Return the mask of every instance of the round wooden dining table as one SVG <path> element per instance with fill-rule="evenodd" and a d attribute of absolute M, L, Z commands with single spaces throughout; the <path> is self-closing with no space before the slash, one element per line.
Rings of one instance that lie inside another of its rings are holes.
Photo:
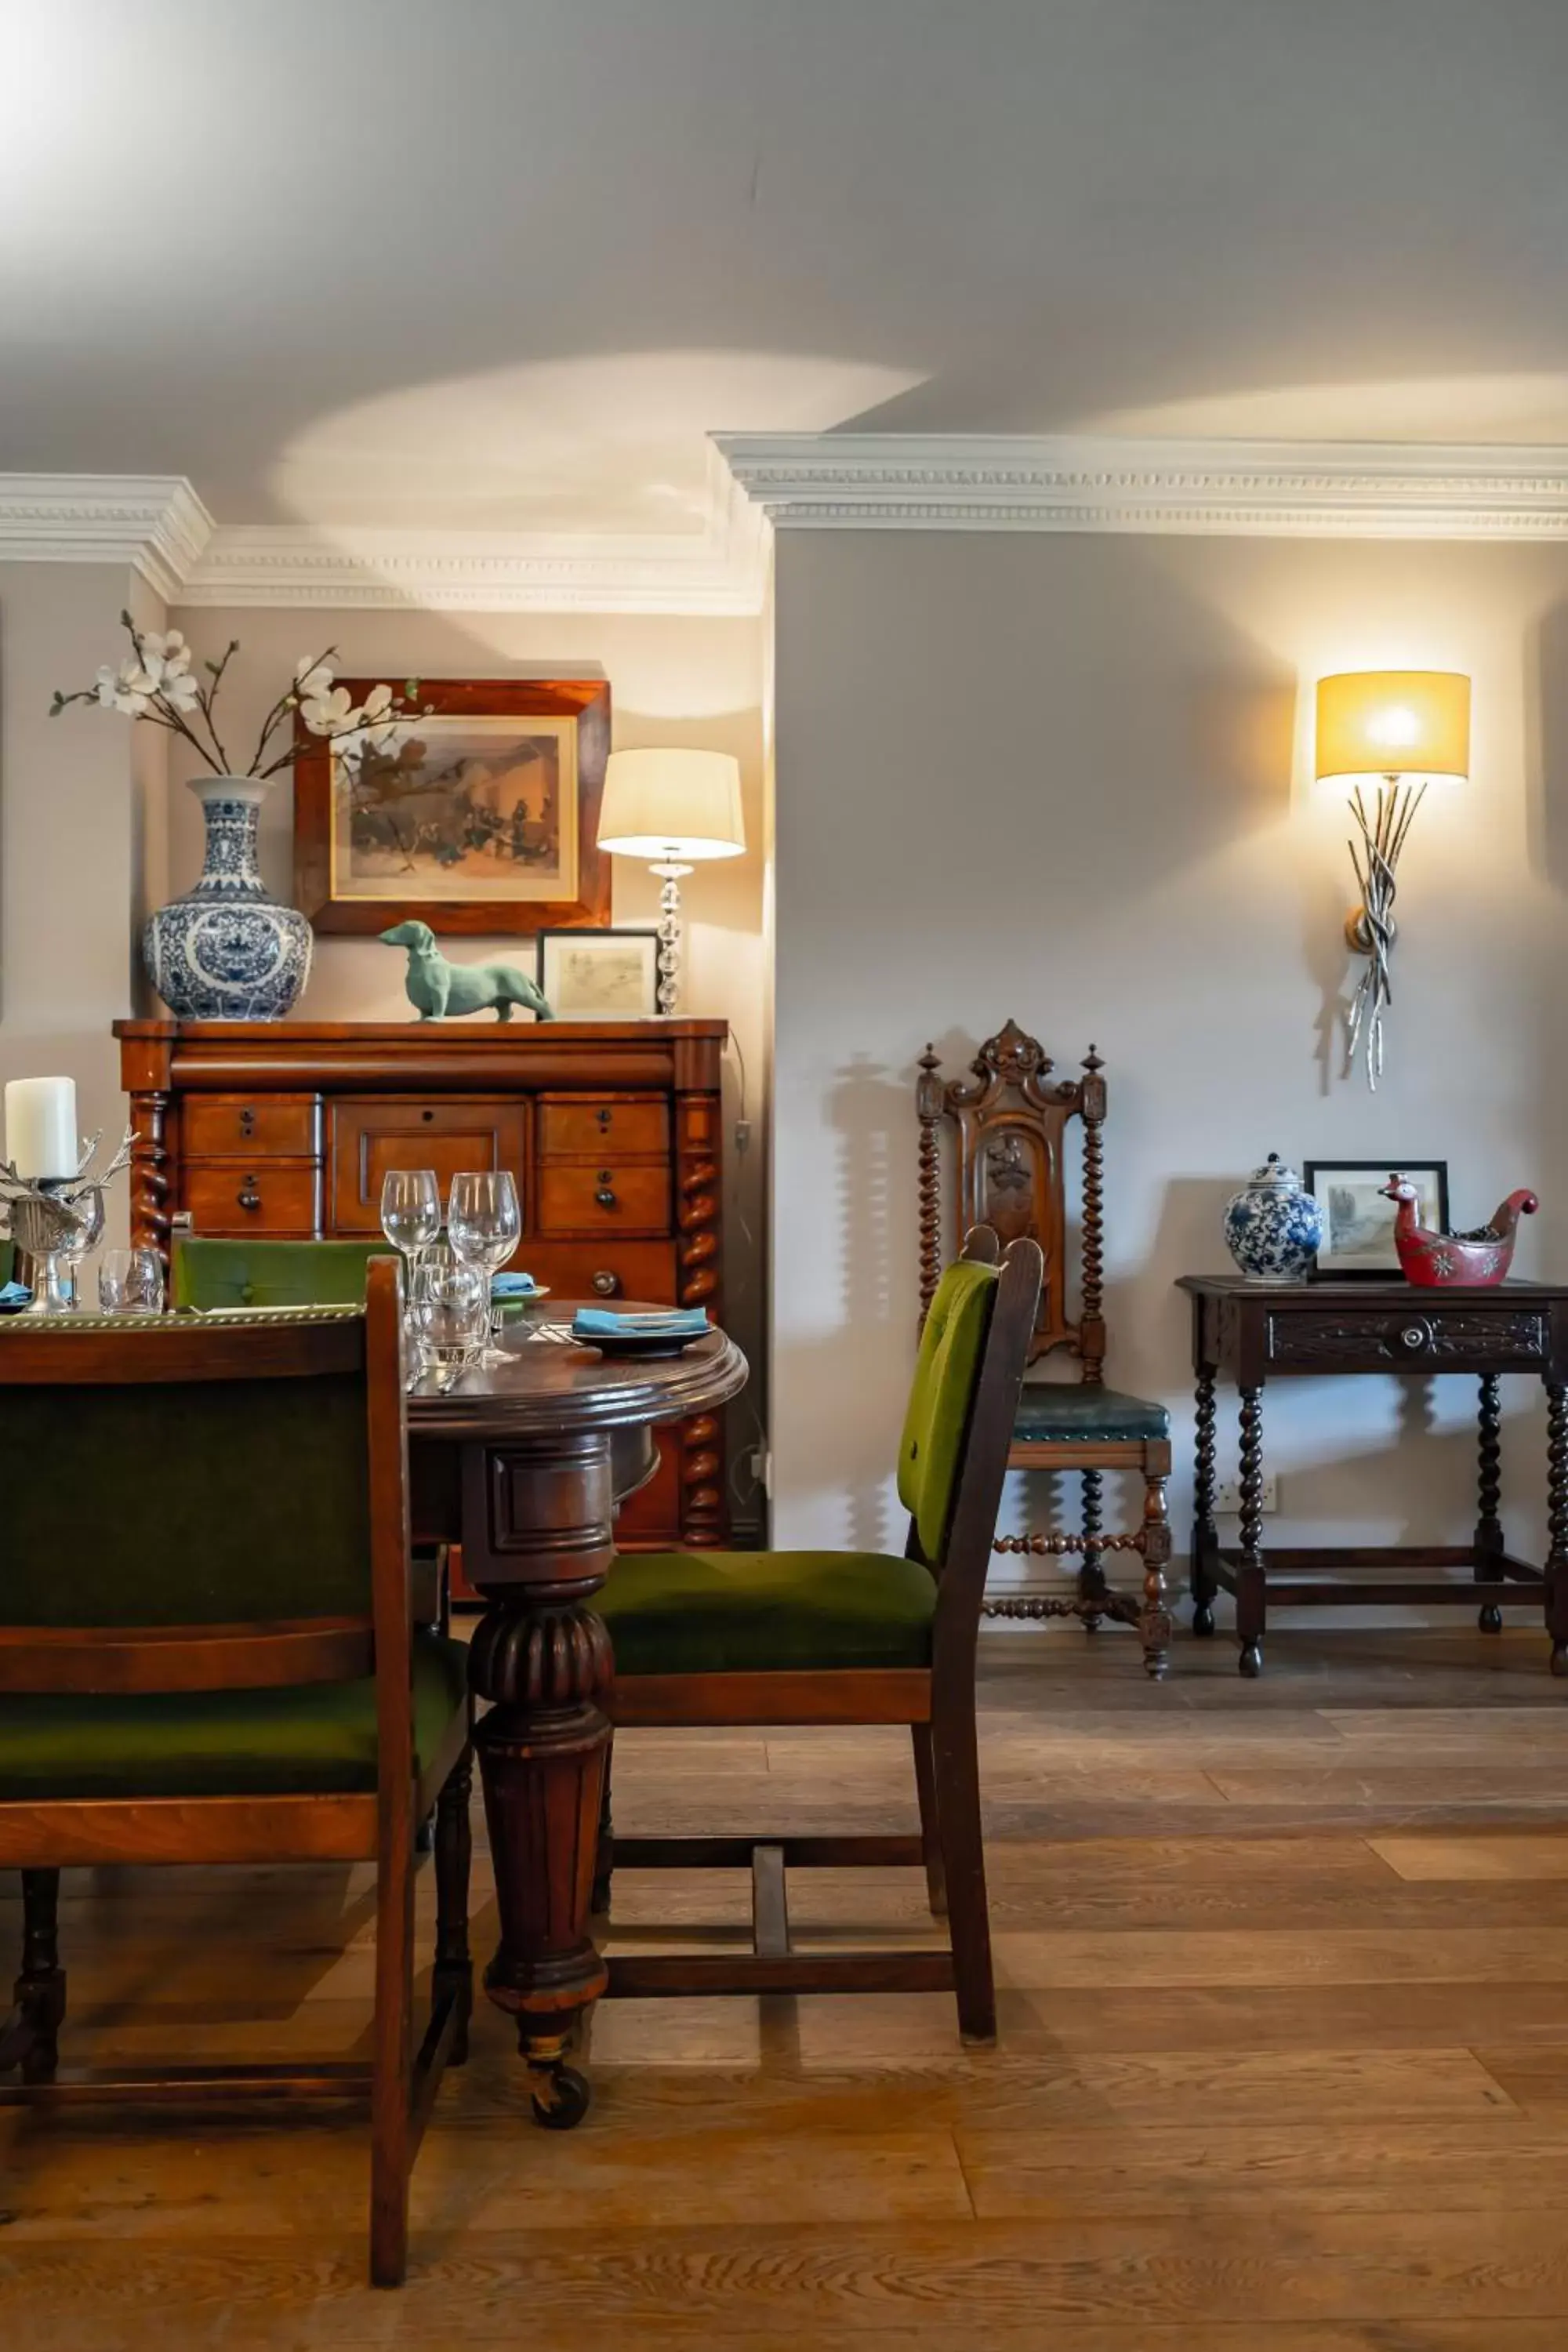
<path fill-rule="evenodd" d="M 475 1736 L 494 1871 L 501 1939 L 483 1979 L 490 2001 L 516 2019 L 520 2050 L 534 2075 L 534 2110 L 542 2122 L 563 2128 L 581 2119 L 588 2086 L 567 2063 L 581 2012 L 604 1990 L 607 1971 L 589 1932 L 592 1887 L 611 1727 L 605 1707 L 614 1673 L 610 1637 L 592 1604 L 614 1561 L 616 1507 L 658 1470 L 657 1428 L 715 1410 L 744 1387 L 749 1369 L 738 1347 L 717 1327 L 677 1355 L 616 1358 L 561 1337 L 576 1309 L 552 1301 L 549 1321 L 508 1324 L 504 1363 L 462 1371 L 444 1386 L 427 1374 L 408 1393 L 411 1507 L 415 1541 L 462 1543 L 465 1574 L 487 1603 L 469 1646 L 469 1687 L 488 1706 Z"/>

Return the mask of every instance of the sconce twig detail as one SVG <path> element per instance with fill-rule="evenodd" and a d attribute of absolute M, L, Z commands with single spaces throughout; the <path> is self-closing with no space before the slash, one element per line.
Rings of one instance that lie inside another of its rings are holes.
<path fill-rule="evenodd" d="M 1352 1069 L 1359 1046 L 1364 1045 L 1368 1087 L 1374 1092 L 1384 1067 L 1383 1018 L 1392 1001 L 1390 961 L 1397 929 L 1393 911 L 1396 889 L 1395 868 L 1405 837 L 1427 785 L 1403 785 L 1396 774 L 1390 774 L 1379 787 L 1374 814 L 1370 816 L 1359 785 L 1350 800 L 1361 835 L 1360 852 L 1353 838 L 1348 845 L 1363 901 L 1345 922 L 1347 944 L 1369 959 L 1354 992 L 1347 1024 L 1346 1071 Z"/>

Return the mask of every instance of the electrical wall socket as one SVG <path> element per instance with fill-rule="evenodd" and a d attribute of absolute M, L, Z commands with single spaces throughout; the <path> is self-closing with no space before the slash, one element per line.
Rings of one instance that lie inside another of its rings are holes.
<path fill-rule="evenodd" d="M 1217 1516 L 1239 1516 L 1241 1506 L 1239 1481 L 1233 1478 L 1217 1481 L 1215 1507 Z M 1277 1513 L 1279 1508 L 1277 1477 L 1271 1474 L 1264 1477 L 1260 1512 L 1265 1515 Z"/>

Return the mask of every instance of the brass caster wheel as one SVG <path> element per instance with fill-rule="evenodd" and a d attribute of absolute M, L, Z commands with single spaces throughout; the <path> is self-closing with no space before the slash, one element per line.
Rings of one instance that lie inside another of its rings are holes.
<path fill-rule="evenodd" d="M 1255 1679 L 1260 1677 L 1263 1668 L 1261 1642 L 1254 1641 L 1243 1645 L 1238 1659 L 1238 1671 L 1245 1678 Z"/>
<path fill-rule="evenodd" d="M 542 2079 L 532 2092 L 531 2104 L 534 2121 L 542 2128 L 557 2131 L 573 2130 L 586 2116 L 591 2102 L 591 2088 L 586 2079 L 574 2068 L 560 2063 L 537 2071 Z"/>
<path fill-rule="evenodd" d="M 1212 1604 L 1205 1601 L 1195 1605 L 1192 1626 L 1194 1636 L 1201 1638 L 1212 1636 L 1215 1629 L 1215 1622 Z"/>
<path fill-rule="evenodd" d="M 1502 1629 L 1501 1608 L 1495 1604 L 1485 1604 L 1479 1611 L 1478 1619 L 1479 1630 L 1488 1633 L 1499 1633 Z"/>

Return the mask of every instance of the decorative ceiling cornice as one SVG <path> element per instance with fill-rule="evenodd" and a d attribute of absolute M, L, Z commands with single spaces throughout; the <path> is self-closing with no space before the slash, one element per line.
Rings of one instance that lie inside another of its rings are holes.
<path fill-rule="evenodd" d="M 214 528 L 212 518 L 186 479 L 181 477 L 0 474 L 0 561 L 126 563 L 166 600 L 174 597 L 199 561 Z"/>
<path fill-rule="evenodd" d="M 687 615 L 752 615 L 762 608 L 766 565 L 767 525 L 715 453 L 710 452 L 706 517 L 701 526 L 685 533 L 634 534 L 313 529 L 301 525 L 218 526 L 184 478 L 0 475 L 0 561 L 123 562 L 142 574 L 167 603 L 191 605 L 374 607 L 453 611 L 588 612 Z"/>
<path fill-rule="evenodd" d="M 778 529 L 998 530 L 1256 535 L 1352 538 L 1533 540 L 1568 537 L 1568 447 L 1133 439 L 1084 436 L 742 435 L 714 436 L 738 483 Z"/>
<path fill-rule="evenodd" d="M 1568 447 L 1141 440 L 1094 437 L 747 434 L 713 436 L 705 524 L 689 533 L 621 534 L 311 529 L 302 525 L 217 525 L 184 477 L 0 475 L 0 561 L 126 562 L 169 603 L 238 606 L 303 606 L 745 616 L 759 612 L 763 599 L 770 523 L 778 528 L 1215 534 L 1385 539 L 1551 540 L 1568 538 Z"/>

